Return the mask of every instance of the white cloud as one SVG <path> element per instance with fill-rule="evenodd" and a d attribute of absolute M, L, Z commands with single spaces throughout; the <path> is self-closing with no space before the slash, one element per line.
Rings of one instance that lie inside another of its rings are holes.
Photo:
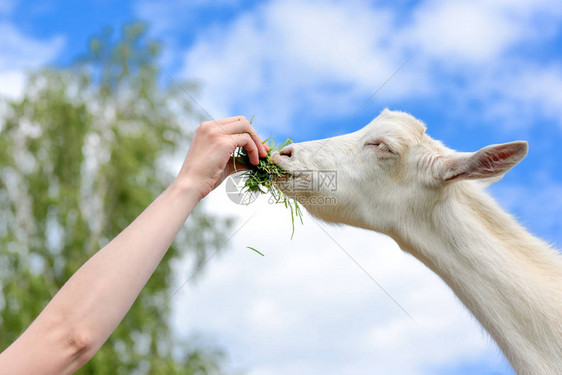
<path fill-rule="evenodd" d="M 0 71 L 0 82 L 2 82 L 0 85 L 0 97 L 5 97 L 13 99 L 19 97 L 23 94 L 25 82 L 25 73 L 21 71 L 10 71 L 4 72 Z"/>
<path fill-rule="evenodd" d="M 414 11 L 412 24 L 402 30 L 404 43 L 421 55 L 434 70 L 420 71 L 416 73 L 432 76 L 431 80 L 440 93 L 453 97 L 459 107 L 456 112 L 470 113 L 474 110 L 463 111 L 472 104 L 478 103 L 480 110 L 473 116 L 491 123 L 502 124 L 499 128 L 529 128 L 539 120 L 553 121 L 562 127 L 561 91 L 562 87 L 562 66 L 557 62 L 545 62 L 523 52 L 542 44 L 547 50 L 549 41 L 553 43 L 562 26 L 562 8 L 551 2 L 541 2 L 522 0 L 516 2 L 502 1 L 478 1 L 454 2 L 429 1 L 423 3 Z"/>
<path fill-rule="evenodd" d="M 503 93 L 502 100 L 499 104 L 506 113 L 500 113 L 501 117 L 511 119 L 510 124 L 517 123 L 521 126 L 528 126 L 528 123 L 532 121 L 533 114 L 537 111 L 547 118 L 553 119 L 562 129 L 562 66 L 556 65 L 550 65 L 546 66 L 530 66 L 517 72 L 513 75 L 504 75 L 500 83 L 502 88 L 501 91 Z"/>
<path fill-rule="evenodd" d="M 530 124 L 530 118 L 544 117 L 562 122 L 556 83 L 562 80 L 559 65 L 544 67 L 540 61 L 529 62 L 525 56 L 518 56 L 517 46 L 548 42 L 559 31 L 562 12 L 555 6 L 533 1 L 519 0 L 515 6 L 508 2 L 463 1 L 454 3 L 438 1 L 422 2 L 409 11 L 380 7 L 361 0 L 348 3 L 286 0 L 272 1 L 240 13 L 230 22 L 212 25 L 209 30 L 201 32 L 185 55 L 183 77 L 201 80 L 204 86 L 200 101 L 216 118 L 237 113 L 267 117 L 269 127 L 289 133 L 301 126 L 298 120 L 304 116 L 317 120 L 344 117 L 353 112 L 412 54 L 413 60 L 376 95 L 375 100 L 389 106 L 406 99 L 439 100 L 442 95 L 453 98 L 462 106 L 474 101 L 480 102 L 484 116 L 507 122 L 524 107 L 528 112 L 527 117 L 519 116 L 521 123 Z M 498 98 L 500 106 L 481 100 L 487 97 Z M 531 84 L 532 90 L 526 93 L 519 88 Z"/>
<path fill-rule="evenodd" d="M 37 68 L 52 60 L 58 54 L 64 43 L 64 39 L 58 36 L 45 41 L 35 39 L 24 35 L 12 24 L 4 22 L 0 24 L 0 33 L 2 37 L 0 40 L 0 70 Z"/>
<path fill-rule="evenodd" d="M 38 68 L 53 60 L 58 54 L 64 45 L 64 39 L 61 35 L 53 37 L 48 40 L 39 40 L 25 35 L 14 25 L 10 23 L 0 21 L 0 34 L 2 37 L 0 40 L 0 83 L 0 95 L 15 98 L 22 95 L 25 81 L 25 73 L 29 70 Z"/>
<path fill-rule="evenodd" d="M 403 43 L 439 63 L 454 69 L 464 69 L 467 65 L 494 64 L 513 47 L 519 43 L 543 39 L 553 35 L 558 27 L 562 13 L 559 6 L 551 2 L 538 2 L 531 0 L 508 1 L 464 0 L 453 2 L 431 0 L 422 2 L 413 10 L 412 21 L 399 31 L 405 33 Z"/>
<path fill-rule="evenodd" d="M 225 27 L 217 27 L 200 37 L 186 55 L 183 77 L 201 79 L 204 83 L 201 101 L 218 117 L 235 112 L 267 115 L 269 126 L 277 129 L 290 128 L 295 116 L 301 113 L 312 114 L 321 118 L 329 107 L 331 115 L 349 113 L 379 86 L 409 57 L 392 45 L 393 39 L 384 31 L 392 28 L 392 14 L 382 10 L 375 10 L 361 2 L 354 2 L 352 7 L 348 4 L 289 1 L 268 3 L 251 12 L 244 13 Z M 427 89 L 431 87 L 405 71 L 379 94 L 383 97 L 406 97 Z"/>
<path fill-rule="evenodd" d="M 247 370 L 250 375 L 298 373 L 311 374 L 341 373 L 345 374 L 386 373 L 431 374 L 437 369 L 454 364 L 478 361 L 503 370 L 499 352 L 442 281 L 412 257 L 402 252 L 392 240 L 376 233 L 349 227 L 325 226 L 326 230 L 417 320 L 415 324 L 370 280 L 357 268 L 328 236 L 306 214 L 303 226 L 297 224 L 294 240 L 290 240 L 291 225 L 288 213 L 282 206 L 270 207 L 264 197 L 244 208 L 229 202 L 222 185 L 208 199 L 208 210 L 237 215 L 239 226 L 254 212 L 258 212 L 233 238 L 222 255 L 214 259 L 193 288 L 189 284 L 174 297 L 174 322 L 181 335 L 200 331 L 213 338 L 228 352 L 232 368 Z M 180 283 L 189 273 L 185 262 L 179 269 Z M 252 246 L 265 253 L 263 258 L 245 247 Z"/>
<path fill-rule="evenodd" d="M 477 2 L 429 2 L 420 6 L 414 13 L 414 19 L 411 27 L 407 27 L 405 42 L 418 47 L 429 56 L 437 59 L 449 65 L 460 64 L 464 66 L 464 62 L 475 63 L 490 61 L 500 55 L 516 41 L 520 31 L 521 26 L 499 12 L 491 12 L 488 7 L 483 7 Z"/>
<path fill-rule="evenodd" d="M 165 38 L 169 41 L 168 34 L 178 30 L 185 30 L 186 25 L 192 26 L 206 12 L 223 12 L 226 10 L 231 10 L 238 9 L 244 6 L 244 1 L 236 0 L 171 0 L 167 1 L 164 7 L 160 1 L 148 0 L 142 0 L 133 3 L 133 11 L 137 17 L 150 23 L 151 28 L 151 32 L 161 37 Z"/>

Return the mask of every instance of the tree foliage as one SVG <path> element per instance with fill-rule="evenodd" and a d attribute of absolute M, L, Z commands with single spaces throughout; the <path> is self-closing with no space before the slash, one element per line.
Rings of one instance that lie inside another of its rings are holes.
<path fill-rule="evenodd" d="M 57 291 L 84 262 L 127 226 L 173 179 L 170 162 L 185 154 L 190 134 L 184 124 L 198 121 L 188 101 L 173 85 L 165 86 L 152 61 L 159 55 L 160 46 L 146 37 L 146 29 L 141 23 L 125 26 L 122 35 L 117 38 L 108 30 L 91 39 L 88 54 L 66 69 L 49 68 L 34 73 L 29 78 L 23 98 L 3 103 L 0 132 L 0 351 L 7 347 L 33 320 Z M 119 327 L 96 355 L 79 373 L 86 374 L 197 374 L 220 373 L 221 352 L 199 348 L 191 343 L 180 342 L 170 330 L 169 298 L 174 290 L 173 265 L 187 253 L 196 255 L 196 265 L 201 263 L 207 251 L 216 248 L 224 239 L 223 233 L 230 224 L 229 220 L 219 219 L 197 208 L 188 220 L 187 229 L 176 241 Z"/>

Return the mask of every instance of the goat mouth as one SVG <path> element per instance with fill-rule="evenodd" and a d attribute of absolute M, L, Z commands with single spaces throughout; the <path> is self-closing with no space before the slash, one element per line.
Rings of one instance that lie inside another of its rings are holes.
<path fill-rule="evenodd" d="M 274 159 L 273 161 L 281 173 L 276 179 L 281 180 L 294 179 L 306 177 L 306 173 L 304 173 L 308 171 L 308 168 L 292 168 L 282 161 L 276 160 Z"/>
<path fill-rule="evenodd" d="M 288 160 L 280 154 L 276 152 L 271 157 L 271 161 L 281 170 L 286 174 L 290 175 L 294 175 L 298 174 L 298 172 L 307 168 L 295 168 L 294 162 L 292 162 Z"/>
<path fill-rule="evenodd" d="M 294 189 L 293 186 L 307 181 L 311 179 L 311 170 L 297 162 L 288 160 L 279 153 L 272 154 L 271 160 L 279 169 L 282 173 L 273 177 L 279 189 L 287 193 L 291 193 Z"/>

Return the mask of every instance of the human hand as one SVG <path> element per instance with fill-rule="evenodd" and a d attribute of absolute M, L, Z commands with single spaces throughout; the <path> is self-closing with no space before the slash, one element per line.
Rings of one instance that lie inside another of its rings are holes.
<path fill-rule="evenodd" d="M 268 146 L 264 145 L 249 121 L 243 116 L 237 116 L 214 121 L 204 122 L 196 129 L 187 155 L 176 181 L 194 186 L 199 194 L 199 199 L 203 198 L 233 172 L 248 169 L 239 163 L 234 166 L 232 154 L 237 147 L 244 147 L 248 153 L 249 159 L 253 165 L 257 165 L 260 157 L 266 157 Z"/>

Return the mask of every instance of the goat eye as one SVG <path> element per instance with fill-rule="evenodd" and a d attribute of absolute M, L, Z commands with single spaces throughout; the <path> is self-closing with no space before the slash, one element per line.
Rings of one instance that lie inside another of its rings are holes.
<path fill-rule="evenodd" d="M 384 143 L 380 142 L 382 143 L 378 143 L 378 148 L 384 151 L 389 151 L 389 147 Z"/>
<path fill-rule="evenodd" d="M 375 147 L 382 151 L 388 152 L 392 152 L 391 151 L 387 144 L 381 141 L 376 140 L 378 141 L 374 141 L 368 142 L 364 145 L 366 146 Z"/>

